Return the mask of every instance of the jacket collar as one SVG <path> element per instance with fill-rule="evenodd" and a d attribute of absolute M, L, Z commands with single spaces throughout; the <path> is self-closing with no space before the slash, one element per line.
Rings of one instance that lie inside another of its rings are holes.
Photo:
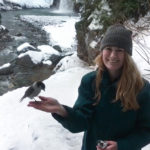
<path fill-rule="evenodd" d="M 120 80 L 120 77 L 116 79 L 113 81 L 112 82 L 109 74 L 109 73 L 107 69 L 105 69 L 102 76 L 102 80 L 101 84 L 104 86 L 117 86 L 118 81 Z"/>

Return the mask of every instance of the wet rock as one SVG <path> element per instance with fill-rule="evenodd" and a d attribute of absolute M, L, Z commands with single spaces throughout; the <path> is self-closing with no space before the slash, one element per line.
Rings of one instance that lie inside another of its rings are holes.
<path fill-rule="evenodd" d="M 4 37 L 3 36 L 7 34 L 9 32 L 7 28 L 5 26 L 1 25 L 0 26 L 0 39 Z"/>
<path fill-rule="evenodd" d="M 49 7 L 52 9 L 58 9 L 60 4 L 60 0 L 54 0 L 53 4 Z"/>
<path fill-rule="evenodd" d="M 3 3 L 0 3 L 0 10 L 3 11 L 11 10 L 15 10 L 18 9 L 16 10 L 21 9 L 23 8 L 18 4 L 12 3 L 13 2 L 3 1 Z"/>
<path fill-rule="evenodd" d="M 12 41 L 14 39 L 10 36 L 12 35 L 9 35 L 9 31 L 8 30 L 5 26 L 1 25 L 0 26 L 0 50 L 4 49 L 6 47 L 5 43 L 8 42 Z"/>
<path fill-rule="evenodd" d="M 53 48 L 60 52 L 62 52 L 62 50 L 60 46 L 58 45 L 54 45 Z"/>
<path fill-rule="evenodd" d="M 50 58 L 48 58 L 52 61 L 52 65 L 55 67 L 59 61 L 64 57 L 62 56 L 61 56 L 53 54 L 53 56 L 52 54 Z"/>
<path fill-rule="evenodd" d="M 19 37 L 24 35 L 21 33 L 17 33 L 16 36 L 20 36 Z"/>
<path fill-rule="evenodd" d="M 7 67 L 5 67 L 0 69 L 0 76 L 7 75 L 5 76 L 12 74 L 13 72 L 13 68 L 9 66 Z"/>

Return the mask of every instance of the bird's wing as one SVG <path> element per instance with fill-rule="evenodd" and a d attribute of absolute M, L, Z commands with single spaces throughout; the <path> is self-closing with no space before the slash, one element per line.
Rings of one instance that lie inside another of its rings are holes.
<path fill-rule="evenodd" d="M 31 94 L 32 96 L 32 92 L 33 93 L 35 89 L 31 86 L 32 87 L 30 87 L 26 90 L 25 95 L 27 98 L 29 95 L 29 98 Z"/>
<path fill-rule="evenodd" d="M 34 91 L 34 88 L 32 86 L 30 87 L 26 90 L 24 96 L 20 99 L 20 103 L 24 98 L 29 97 L 30 97 L 30 94 L 31 96 Z"/>

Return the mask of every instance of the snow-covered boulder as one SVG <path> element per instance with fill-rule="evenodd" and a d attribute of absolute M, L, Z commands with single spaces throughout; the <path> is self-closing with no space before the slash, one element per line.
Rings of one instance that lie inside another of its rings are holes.
<path fill-rule="evenodd" d="M 17 48 L 17 53 L 19 54 L 24 53 L 28 51 L 38 51 L 38 49 L 37 49 L 32 45 L 26 42 L 22 44 Z"/>

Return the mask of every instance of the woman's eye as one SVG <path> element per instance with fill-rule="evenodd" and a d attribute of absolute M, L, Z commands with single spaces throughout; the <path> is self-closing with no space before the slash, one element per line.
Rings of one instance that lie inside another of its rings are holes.
<path fill-rule="evenodd" d="M 125 50 L 121 49 L 119 49 L 115 51 L 119 52 L 123 52 Z"/>

